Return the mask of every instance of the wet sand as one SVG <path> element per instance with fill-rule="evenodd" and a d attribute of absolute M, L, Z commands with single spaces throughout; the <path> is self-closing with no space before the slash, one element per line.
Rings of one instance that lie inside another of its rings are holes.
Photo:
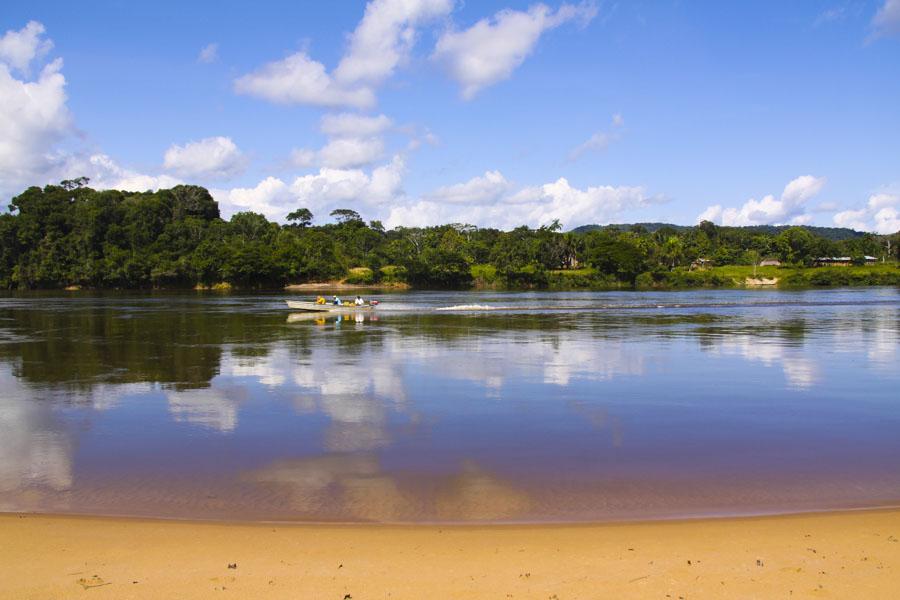
<path fill-rule="evenodd" d="M 233 524 L 5 514 L 0 516 L 0 598 L 199 598 L 234 597 L 363 599 L 368 598 L 538 598 L 542 599 L 597 598 L 895 598 L 900 585 L 900 510 L 880 510 L 771 517 L 562 526 L 449 526 Z"/>

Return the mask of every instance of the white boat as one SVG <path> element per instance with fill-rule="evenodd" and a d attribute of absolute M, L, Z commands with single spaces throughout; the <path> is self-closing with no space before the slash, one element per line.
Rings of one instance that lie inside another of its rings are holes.
<path fill-rule="evenodd" d="M 333 313 L 337 312 L 350 313 L 361 311 L 369 311 L 374 310 L 375 306 L 370 304 L 358 305 L 350 303 L 335 305 L 330 303 L 322 304 L 318 304 L 312 301 L 299 301 L 287 300 L 286 303 L 291 310 L 306 312 L 310 312 Z"/>

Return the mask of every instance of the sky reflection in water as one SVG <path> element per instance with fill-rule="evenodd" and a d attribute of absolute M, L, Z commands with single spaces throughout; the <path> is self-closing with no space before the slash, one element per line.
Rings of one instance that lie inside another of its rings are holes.
<path fill-rule="evenodd" d="M 516 294 L 416 293 L 388 296 L 375 318 L 289 318 L 281 296 L 126 295 L 12 296 L 0 300 L 0 509 L 203 518 L 409 521 L 582 520 L 771 512 L 892 504 L 900 500 L 900 369 L 900 292 L 891 289 L 792 292 L 711 291 L 655 294 L 601 293 Z M 474 304 L 502 310 L 438 311 L 434 308 Z"/>

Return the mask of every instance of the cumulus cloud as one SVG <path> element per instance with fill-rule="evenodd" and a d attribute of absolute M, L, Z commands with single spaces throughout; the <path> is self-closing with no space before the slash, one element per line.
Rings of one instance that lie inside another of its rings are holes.
<path fill-rule="evenodd" d="M 483 176 L 476 177 L 462 183 L 441 187 L 427 195 L 428 199 L 437 202 L 449 204 L 482 204 L 495 202 L 499 200 L 512 188 L 512 184 L 497 170 L 485 172 Z"/>
<path fill-rule="evenodd" d="M 367 5 L 364 16 L 354 32 L 350 35 L 348 51 L 339 64 L 334 74 L 337 81 L 347 84 L 360 83 L 379 84 L 392 75 L 396 67 L 405 61 L 415 41 L 416 26 L 433 19 L 449 14 L 453 7 L 453 0 L 374 0 Z"/>
<path fill-rule="evenodd" d="M 309 149 L 302 148 L 300 149 L 293 149 L 290 154 L 289 159 L 289 163 L 293 166 L 299 168 L 307 168 L 315 166 L 317 162 L 317 152 Z"/>
<path fill-rule="evenodd" d="M 337 83 L 327 72 L 324 65 L 312 59 L 304 52 L 297 52 L 279 61 L 270 62 L 259 69 L 236 80 L 233 87 L 237 93 L 254 96 L 280 104 L 307 104 L 330 107 L 339 106 L 349 106 L 362 108 L 374 105 L 375 99 L 373 91 L 367 87 L 352 86 L 348 87 Z"/>
<path fill-rule="evenodd" d="M 42 39 L 43 26 L 35 22 L 31 22 L 19 31 L 8 31 L 0 40 L 0 143 L 0 193 L 6 195 L 20 190 L 22 186 L 45 180 L 47 173 L 59 167 L 64 159 L 53 147 L 70 133 L 72 125 L 65 90 L 66 80 L 62 73 L 62 60 L 58 58 L 43 66 L 35 79 L 31 80 L 24 74 L 21 79 L 13 75 L 11 68 L 25 73 L 30 70 L 31 63 L 45 54 L 52 46 L 51 41 Z"/>
<path fill-rule="evenodd" d="M 885 0 L 883 4 L 874 16 L 872 20 L 872 25 L 875 35 L 887 35 L 900 33 L 900 0 Z"/>
<path fill-rule="evenodd" d="M 658 197 L 649 196 L 642 187 L 593 186 L 582 189 L 573 186 L 564 178 L 538 186 L 519 187 L 507 181 L 499 172 L 493 171 L 464 183 L 441 188 L 417 201 L 393 207 L 386 219 L 386 226 L 423 226 L 449 222 L 461 222 L 507 229 L 525 224 L 532 226 L 545 225 L 556 219 L 569 226 L 591 223 L 605 223 L 627 210 L 643 207 L 661 201 Z"/>
<path fill-rule="evenodd" d="M 597 10 L 595 5 L 589 2 L 577 5 L 563 4 L 555 12 L 543 4 L 537 4 L 524 11 L 508 9 L 501 10 L 490 18 L 482 19 L 469 28 L 460 31 L 450 30 L 443 33 L 438 40 L 432 58 L 445 65 L 451 75 L 462 87 L 462 98 L 471 99 L 482 89 L 509 77 L 533 51 L 542 34 L 567 22 L 576 21 L 586 24 L 596 16 Z"/>
<path fill-rule="evenodd" d="M 355 113 L 331 113 L 322 116 L 320 128 L 322 132 L 331 137 L 349 137 L 372 136 L 382 133 L 392 126 L 392 122 L 390 118 L 383 114 L 372 116 Z"/>
<path fill-rule="evenodd" d="M 820 192 L 826 182 L 825 178 L 804 175 L 796 178 L 787 184 L 778 200 L 772 195 L 768 195 L 760 200 L 750 199 L 740 207 L 730 207 L 726 208 L 721 205 L 710 206 L 698 217 L 698 221 L 706 220 L 729 226 L 740 226 L 789 223 L 794 224 L 806 224 L 812 219 L 805 212 L 806 202 Z"/>
<path fill-rule="evenodd" d="M 215 62 L 218 58 L 218 43 L 210 43 L 202 48 L 197 58 L 197 62 L 205 64 L 209 64 Z"/>
<path fill-rule="evenodd" d="M 331 139 L 320 150 L 304 149 L 294 149 L 291 154 L 290 163 L 301 168 L 316 166 L 341 169 L 362 167 L 376 162 L 384 156 L 384 142 L 380 135 L 392 126 L 392 121 L 385 115 L 370 116 L 354 113 L 324 114 L 319 128 Z"/>
<path fill-rule="evenodd" d="M 377 160 L 383 155 L 384 149 L 383 141 L 379 138 L 339 138 L 329 142 L 319 152 L 320 161 L 323 166 L 337 168 L 356 167 L 369 164 Z"/>
<path fill-rule="evenodd" d="M 149 175 L 123 167 L 106 154 L 99 153 L 85 157 L 76 155 L 68 157 L 60 172 L 60 178 L 70 178 L 82 176 L 90 177 L 90 186 L 96 189 L 113 189 L 137 192 L 167 188 L 183 183 L 180 179 L 167 175 Z"/>
<path fill-rule="evenodd" d="M 237 93 L 251 95 L 281 104 L 306 104 L 328 107 L 346 106 L 365 109 L 375 104 L 375 88 L 394 73 L 395 68 L 405 61 L 415 41 L 416 27 L 429 20 L 449 13 L 453 5 L 452 0 L 374 0 L 367 5 L 364 16 L 354 32 L 349 35 L 349 48 L 333 73 L 329 73 L 323 64 L 311 58 L 304 52 L 294 53 L 279 61 L 270 62 L 259 69 L 236 80 L 234 86 Z"/>
<path fill-rule="evenodd" d="M 73 131 L 72 119 L 66 104 L 65 79 L 62 73 L 63 62 L 59 57 L 43 66 L 32 81 L 26 75 L 34 61 L 40 60 L 52 47 L 52 42 L 43 38 L 44 28 L 40 23 L 30 22 L 21 30 L 7 32 L 0 40 L 0 152 L 0 194 L 7 197 L 19 192 L 24 186 L 48 183 L 74 177 L 89 176 L 93 187 L 141 191 L 174 185 L 181 182 L 175 177 L 146 175 L 123 167 L 105 154 L 79 151 L 65 152 L 57 148 Z M 21 80 L 12 74 L 11 67 L 23 73 Z"/>
<path fill-rule="evenodd" d="M 210 192 L 219 204 L 225 218 L 237 212 L 248 211 L 260 213 L 271 219 L 283 219 L 286 213 L 293 209 L 295 197 L 286 183 L 278 178 L 270 176 L 262 180 L 253 188 L 211 189 Z"/>
<path fill-rule="evenodd" d="M 864 231 L 874 231 L 880 234 L 891 234 L 900 231 L 900 194 L 879 193 L 871 196 L 864 208 L 856 210 L 848 210 L 840 212 L 834 215 L 833 220 L 836 225 Z"/>
<path fill-rule="evenodd" d="M 624 119 L 621 114 L 613 114 L 611 122 L 613 130 L 606 132 L 602 131 L 594 133 L 588 140 L 574 148 L 570 153 L 568 158 L 571 162 L 577 160 L 586 153 L 596 151 L 605 150 L 610 144 L 619 139 L 620 135 L 618 130 L 624 126 Z"/>
<path fill-rule="evenodd" d="M 164 154 L 164 168 L 186 178 L 227 178 L 239 174 L 243 169 L 246 162 L 242 154 L 234 142 L 228 137 L 217 136 L 190 142 L 182 146 L 173 144 Z"/>
<path fill-rule="evenodd" d="M 342 169 L 322 167 L 318 172 L 298 177 L 290 185 L 279 178 L 268 177 L 252 188 L 214 189 L 210 192 L 220 204 L 225 216 L 241 211 L 251 211 L 260 213 L 273 220 L 283 220 L 285 214 L 299 206 L 310 208 L 314 213 L 325 212 L 338 207 L 365 205 L 371 211 L 398 198 L 402 192 L 402 182 L 405 166 L 402 157 L 396 155 L 391 161 L 367 172 L 361 169 Z"/>
<path fill-rule="evenodd" d="M 44 38 L 45 28 L 40 22 L 30 21 L 20 31 L 9 30 L 0 39 L 0 61 L 12 68 L 24 73 L 28 72 L 32 61 L 39 59 L 46 55 L 53 47 L 52 41 Z"/>

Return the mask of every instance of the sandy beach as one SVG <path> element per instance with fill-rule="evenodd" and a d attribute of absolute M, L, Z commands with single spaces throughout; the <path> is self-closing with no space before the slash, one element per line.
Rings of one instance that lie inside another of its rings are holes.
<path fill-rule="evenodd" d="M 449 526 L 235 524 L 7 514 L 0 516 L 0 598 L 200 598 L 233 597 L 366 599 L 371 598 L 527 598 L 561 600 L 576 598 L 895 598 L 900 585 L 900 510 L 882 510 L 771 517 L 563 526 Z"/>

